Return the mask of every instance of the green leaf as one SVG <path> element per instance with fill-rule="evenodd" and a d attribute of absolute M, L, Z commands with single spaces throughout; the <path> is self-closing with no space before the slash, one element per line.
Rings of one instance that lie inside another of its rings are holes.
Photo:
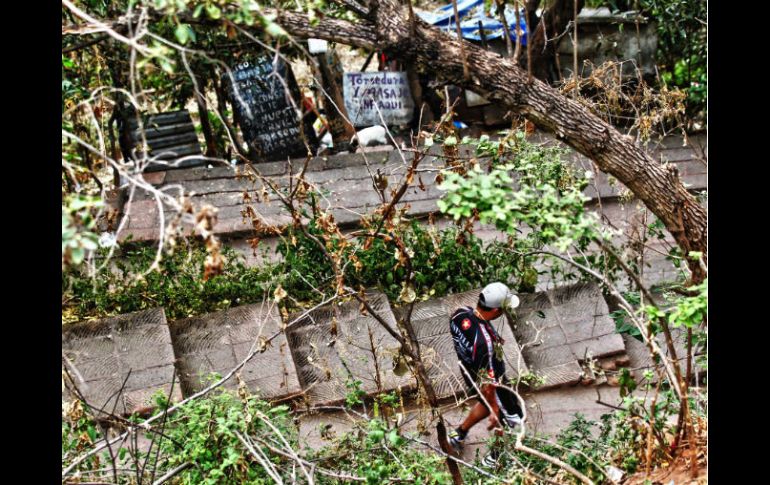
<path fill-rule="evenodd" d="M 286 405 L 281 405 L 270 408 L 268 411 L 268 414 L 273 415 L 286 415 L 290 409 L 290 407 Z"/>
<path fill-rule="evenodd" d="M 81 247 L 75 247 L 70 249 L 70 255 L 72 263 L 76 265 L 80 264 L 83 260 L 85 256 L 85 250 Z"/>
<path fill-rule="evenodd" d="M 392 429 L 388 434 L 388 439 L 391 443 L 392 444 L 396 446 L 400 445 L 403 441 L 403 439 L 398 433 L 397 429 Z"/>
<path fill-rule="evenodd" d="M 385 436 L 385 432 L 384 431 L 379 429 L 375 429 L 375 430 L 370 431 L 368 435 L 369 439 L 374 442 L 379 442 L 383 440 Z"/>
<path fill-rule="evenodd" d="M 215 20 L 221 18 L 221 11 L 218 6 L 214 5 L 207 5 L 206 8 L 207 13 L 210 18 Z"/>
<path fill-rule="evenodd" d="M 265 29 L 268 34 L 273 37 L 286 37 L 287 35 L 286 31 L 282 27 L 276 23 L 271 21 L 266 21 Z"/>
<path fill-rule="evenodd" d="M 91 238 L 84 238 L 80 241 L 82 246 L 85 250 L 94 250 L 98 248 L 98 245 L 96 241 L 95 241 Z"/>
<path fill-rule="evenodd" d="M 169 59 L 165 58 L 161 58 L 159 61 L 160 66 L 163 71 L 169 74 L 173 74 L 174 72 L 174 65 Z"/>
<path fill-rule="evenodd" d="M 175 35 L 180 44 L 185 45 L 188 41 L 192 39 L 194 35 L 190 27 L 186 24 L 178 24 L 175 30 Z"/>
<path fill-rule="evenodd" d="M 451 137 L 447 137 L 444 141 L 444 146 L 453 146 L 457 145 L 457 138 L 454 136 L 449 136 Z"/>

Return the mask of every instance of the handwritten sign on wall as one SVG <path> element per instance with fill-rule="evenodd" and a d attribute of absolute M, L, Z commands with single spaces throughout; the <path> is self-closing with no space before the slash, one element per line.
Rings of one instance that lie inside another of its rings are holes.
<path fill-rule="evenodd" d="M 236 65 L 232 71 L 232 80 L 228 81 L 230 99 L 233 105 L 236 119 L 252 154 L 262 160 L 277 160 L 289 157 L 303 157 L 308 153 L 303 140 L 300 118 L 301 97 L 290 67 L 280 58 L 274 67 L 271 57 L 263 56 L 253 60 L 247 60 Z M 313 151 L 317 146 L 316 139 L 311 120 L 304 119 L 304 134 Z M 287 88 L 293 99 L 296 106 L 290 101 L 287 95 Z M 230 77 L 225 73 L 226 82 Z"/>
<path fill-rule="evenodd" d="M 356 127 L 377 125 L 381 125 L 383 121 L 390 126 L 410 123 L 414 109 L 414 103 L 405 72 L 394 72 L 382 71 L 380 72 L 349 72 L 344 74 L 343 91 L 345 105 L 351 121 Z"/>

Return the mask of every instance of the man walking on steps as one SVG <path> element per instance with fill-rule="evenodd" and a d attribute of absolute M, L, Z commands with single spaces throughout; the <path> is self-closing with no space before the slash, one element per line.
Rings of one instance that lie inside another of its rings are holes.
<path fill-rule="evenodd" d="M 517 398 L 507 387 L 512 387 L 505 374 L 505 367 L 502 355 L 503 340 L 494 329 L 490 322 L 503 314 L 503 308 L 511 310 L 519 306 L 519 299 L 502 283 L 496 282 L 488 285 L 481 291 L 476 308 L 463 307 L 455 311 L 450 320 L 450 328 L 468 394 L 477 396 L 478 401 L 471 410 L 468 416 L 459 427 L 449 433 L 449 441 L 455 450 L 460 450 L 469 431 L 474 425 L 492 414 L 490 430 L 494 428 L 497 435 L 501 436 L 503 432 L 500 424 L 511 429 L 521 424 L 523 414 Z M 492 448 L 482 461 L 485 466 L 492 467 L 496 466 L 499 456 L 499 450 Z M 478 396 L 477 387 L 481 390 L 484 398 Z M 491 408 L 486 407 L 485 400 Z"/>

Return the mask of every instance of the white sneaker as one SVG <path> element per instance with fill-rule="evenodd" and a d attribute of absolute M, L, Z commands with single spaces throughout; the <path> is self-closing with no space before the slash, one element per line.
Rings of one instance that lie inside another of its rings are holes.
<path fill-rule="evenodd" d="M 492 469 L 496 468 L 498 464 L 499 460 L 499 452 L 495 450 L 490 450 L 488 454 L 482 459 L 481 463 L 484 467 Z"/>

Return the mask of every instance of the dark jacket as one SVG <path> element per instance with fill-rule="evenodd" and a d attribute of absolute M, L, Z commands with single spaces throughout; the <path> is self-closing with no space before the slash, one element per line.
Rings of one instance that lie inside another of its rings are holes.
<path fill-rule="evenodd" d="M 450 321 L 450 329 L 453 339 L 456 352 L 460 361 L 478 383 L 479 374 L 494 379 L 501 379 L 505 373 L 505 366 L 502 359 L 497 358 L 494 348 L 495 343 L 503 344 L 503 340 L 489 322 L 476 316 L 473 309 L 469 307 L 462 307 L 454 312 Z"/>

